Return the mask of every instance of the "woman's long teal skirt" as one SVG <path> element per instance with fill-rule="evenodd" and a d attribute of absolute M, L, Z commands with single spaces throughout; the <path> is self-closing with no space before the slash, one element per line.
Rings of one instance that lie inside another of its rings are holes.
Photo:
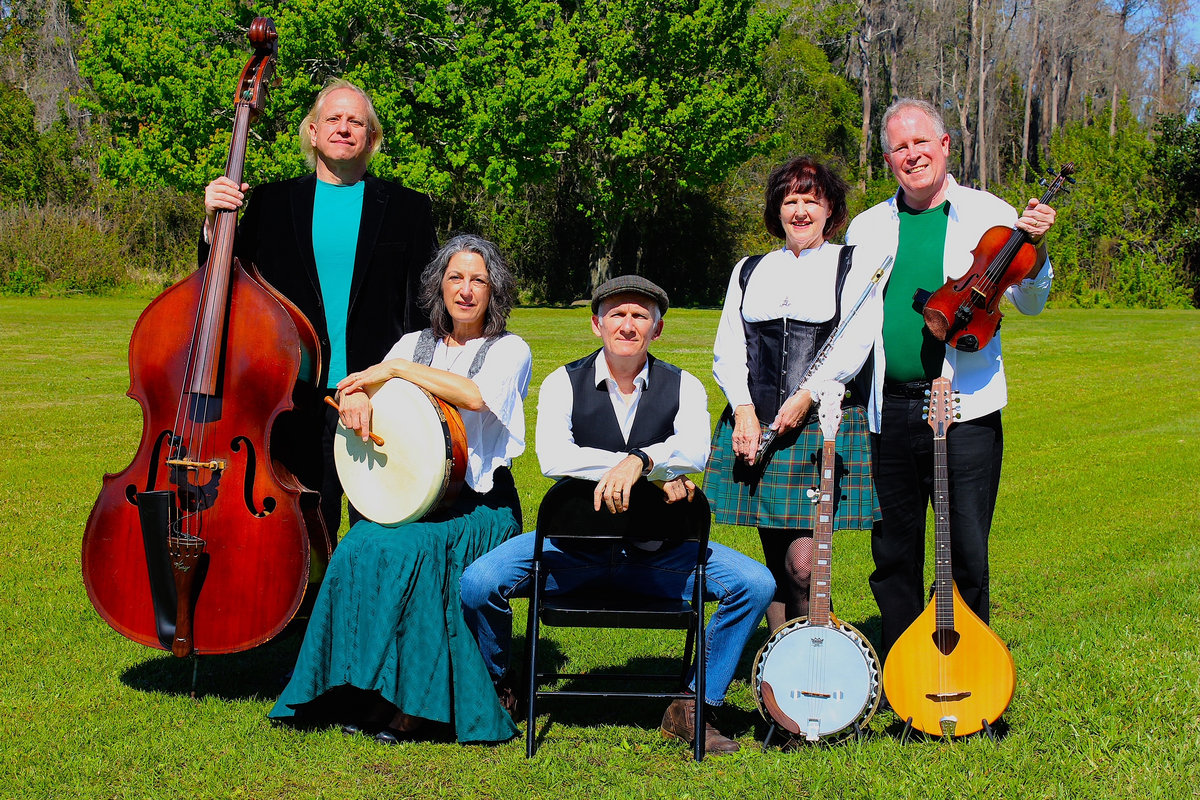
<path fill-rule="evenodd" d="M 459 742 L 494 742 L 510 740 L 518 733 L 513 721 L 500 705 L 476 643 L 462 616 L 459 582 L 462 572 L 473 561 L 520 530 L 519 500 L 505 469 L 504 481 L 498 470 L 496 488 L 483 497 L 466 489 L 452 509 L 438 517 L 396 527 L 385 527 L 369 521 L 359 521 L 337 545 L 316 600 L 292 678 L 268 716 L 286 721 L 328 692 L 346 686 L 376 692 L 406 714 L 452 725 Z"/>

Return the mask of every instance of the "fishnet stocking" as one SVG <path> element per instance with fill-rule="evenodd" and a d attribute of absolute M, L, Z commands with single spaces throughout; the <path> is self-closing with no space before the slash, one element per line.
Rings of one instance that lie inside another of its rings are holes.
<path fill-rule="evenodd" d="M 774 630 L 791 618 L 807 616 L 809 609 L 809 589 L 813 552 L 812 530 L 760 529 L 760 537 L 763 546 L 765 563 L 776 581 L 775 600 L 768 609 L 767 616 L 768 624 Z"/>

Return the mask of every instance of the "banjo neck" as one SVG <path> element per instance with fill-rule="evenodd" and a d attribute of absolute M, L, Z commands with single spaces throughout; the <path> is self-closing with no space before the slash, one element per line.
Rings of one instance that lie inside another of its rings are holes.
<path fill-rule="evenodd" d="M 811 570 L 808 619 L 810 624 L 828 627 L 832 624 L 831 603 L 831 561 L 832 551 L 836 457 L 836 439 L 842 416 L 841 405 L 845 390 L 842 384 L 832 381 L 821 386 L 819 393 L 819 420 L 823 438 L 819 488 L 813 499 L 817 504 L 817 519 L 814 529 L 814 556 Z"/>
<path fill-rule="evenodd" d="M 823 442 L 821 465 L 821 479 L 816 500 L 818 504 L 817 523 L 814 528 L 814 559 L 811 571 L 809 606 L 809 620 L 812 625 L 828 626 L 831 622 L 831 566 L 834 505 L 833 499 L 836 458 L 835 439 L 827 439 Z"/>

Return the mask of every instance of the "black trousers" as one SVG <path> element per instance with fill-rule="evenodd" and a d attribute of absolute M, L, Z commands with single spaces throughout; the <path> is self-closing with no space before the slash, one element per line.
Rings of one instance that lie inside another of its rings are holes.
<path fill-rule="evenodd" d="M 880 434 L 872 434 L 873 469 L 883 518 L 872 530 L 872 551 L 875 567 L 869 582 L 881 613 L 882 627 L 881 657 L 886 658 L 886 653 L 923 610 L 927 602 L 924 568 L 926 545 L 926 521 L 934 486 L 934 452 L 933 431 L 923 416 L 924 399 L 919 397 L 884 394 Z M 988 540 L 1000 479 L 1003 450 L 1001 416 L 999 411 L 978 419 L 956 422 L 947 431 L 951 553 L 954 580 L 966 604 L 987 623 L 989 616 Z"/>
<path fill-rule="evenodd" d="M 341 519 L 343 490 L 335 467 L 334 446 L 338 423 L 338 411 L 323 402 L 323 396 L 333 396 L 333 390 L 308 390 L 309 394 L 297 398 L 297 408 L 280 415 L 272 432 L 272 452 L 307 488 L 319 491 L 321 512 L 331 541 L 336 546 Z M 352 525 L 362 517 L 351 504 L 349 510 L 349 524 Z"/>

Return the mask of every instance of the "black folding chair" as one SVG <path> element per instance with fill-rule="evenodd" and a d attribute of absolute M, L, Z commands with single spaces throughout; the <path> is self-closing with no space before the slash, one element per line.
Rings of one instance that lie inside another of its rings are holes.
<path fill-rule="evenodd" d="M 528 613 L 526 674 L 528 681 L 527 739 L 526 756 L 532 757 L 536 748 L 536 701 L 552 695 L 571 697 L 673 699 L 693 699 L 686 689 L 688 668 L 694 666 L 696 703 L 694 757 L 698 762 L 704 758 L 704 694 L 705 686 L 704 627 L 705 565 L 711 520 L 708 500 L 698 488 L 693 500 L 667 504 L 662 490 L 646 481 L 638 481 L 631 494 L 629 511 L 618 514 L 593 509 L 594 482 L 563 478 L 548 490 L 540 506 L 535 540 L 532 595 Z M 694 590 L 691 600 L 661 598 L 642 595 L 610 596 L 605 585 L 590 585 L 570 593 L 545 596 L 546 572 L 554 566 L 543 561 L 543 541 L 550 537 L 560 549 L 625 540 L 646 542 L 662 541 L 665 548 L 688 542 L 697 542 Z M 566 627 L 657 629 L 674 629 L 687 631 L 681 671 L 678 676 L 640 673 L 570 673 L 538 671 L 539 636 L 541 624 Z M 619 691 L 604 689 L 539 689 L 540 684 L 565 678 L 573 679 L 572 683 L 623 680 L 676 682 L 676 691 Z"/>

